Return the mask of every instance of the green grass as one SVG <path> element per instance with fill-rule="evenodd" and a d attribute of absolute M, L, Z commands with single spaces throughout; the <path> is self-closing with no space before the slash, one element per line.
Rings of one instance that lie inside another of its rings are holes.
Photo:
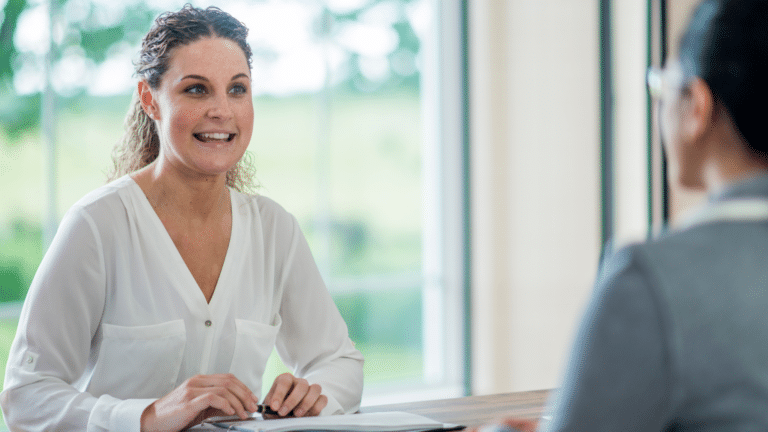
<path fill-rule="evenodd" d="M 16 219 L 13 223 L 13 231 L 0 236 L 0 242 L 3 246 L 0 250 L 0 303 L 7 302 L 22 301 L 31 282 L 38 265 L 42 258 L 42 233 L 38 226 L 26 223 L 24 219 Z"/>

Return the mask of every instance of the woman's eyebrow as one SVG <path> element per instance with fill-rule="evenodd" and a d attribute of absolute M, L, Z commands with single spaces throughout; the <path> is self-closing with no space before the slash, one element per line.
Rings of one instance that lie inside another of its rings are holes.
<path fill-rule="evenodd" d="M 190 74 L 181 78 L 179 81 L 182 81 L 186 79 L 194 79 L 204 81 L 211 81 L 205 77 L 198 75 L 194 74 Z M 244 78 L 248 79 L 249 78 L 247 74 L 243 73 L 239 73 L 232 77 L 230 81 L 233 81 L 240 78 Z"/>
<path fill-rule="evenodd" d="M 182 81 L 186 79 L 193 79 L 205 81 L 209 81 L 208 79 L 202 76 L 193 74 L 191 74 L 181 78 L 179 81 Z"/>

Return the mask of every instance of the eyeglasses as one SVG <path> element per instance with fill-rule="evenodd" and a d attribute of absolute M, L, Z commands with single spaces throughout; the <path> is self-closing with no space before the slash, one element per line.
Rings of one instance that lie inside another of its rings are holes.
<path fill-rule="evenodd" d="M 646 76 L 646 82 L 650 96 L 656 100 L 661 100 L 664 96 L 664 92 L 677 91 L 685 91 L 688 87 L 688 81 L 676 65 L 665 68 L 655 66 L 651 66 L 647 69 Z"/>
<path fill-rule="evenodd" d="M 664 71 L 662 68 L 655 66 L 651 66 L 647 69 L 646 76 L 646 82 L 650 96 L 654 99 L 659 99 L 663 96 L 664 80 Z"/>

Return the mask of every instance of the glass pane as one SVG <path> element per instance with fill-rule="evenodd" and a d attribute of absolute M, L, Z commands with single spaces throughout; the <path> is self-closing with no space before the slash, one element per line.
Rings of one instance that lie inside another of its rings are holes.
<path fill-rule="evenodd" d="M 422 165 L 423 141 L 418 60 L 421 43 L 416 30 L 430 12 L 429 1 L 381 1 L 367 2 L 328 2 L 325 7 L 309 8 L 305 2 L 267 2 L 261 5 L 262 21 L 279 22 L 290 29 L 292 43 L 276 38 L 272 26 L 251 26 L 254 50 L 264 56 L 255 62 L 265 68 L 254 74 L 265 76 L 264 94 L 255 97 L 255 133 L 250 149 L 255 157 L 261 193 L 277 200 L 298 218 L 331 292 L 350 329 L 350 335 L 365 356 L 366 392 L 377 393 L 377 385 L 393 388 L 418 387 L 422 381 L 422 195 Z M 291 50 L 313 52 L 304 56 L 303 65 L 289 72 L 294 90 L 290 91 L 291 80 L 283 76 L 278 84 L 274 72 L 295 53 L 281 50 L 283 45 L 292 45 Z M 264 383 L 284 370 L 273 355 Z M 288 4 L 303 4 L 304 12 L 291 17 L 281 14 Z M 325 75 L 311 86 L 311 77 L 302 70 L 325 71 Z M 308 36 L 295 36 L 311 30 Z"/>
<path fill-rule="evenodd" d="M 293 0 L 250 2 L 232 1 L 217 4 L 246 23 L 251 31 L 249 39 L 254 52 L 254 135 L 249 149 L 256 163 L 259 193 L 270 196 L 298 218 L 334 299 L 349 326 L 351 336 L 365 356 L 366 393 L 423 386 L 422 300 L 423 205 L 422 167 L 424 159 L 421 88 L 422 46 L 432 20 L 431 0 L 331 0 L 324 2 Z M 134 88 L 131 61 L 136 55 L 141 38 L 158 12 L 180 8 L 184 2 L 108 2 L 92 0 L 57 1 L 53 38 L 56 44 L 51 83 L 57 99 L 53 127 L 56 147 L 55 213 L 60 216 L 86 193 L 104 184 L 111 162 L 110 151 L 123 132 L 123 120 Z M 0 83 L 10 90 L 0 93 L 4 110 L 0 110 L 0 169 L 5 207 L 0 208 L 0 305 L 22 301 L 43 254 L 43 228 L 48 196 L 43 131 L 40 126 L 41 92 L 44 86 L 44 60 L 48 39 L 47 5 L 41 1 L 8 2 L 4 20 L 17 20 L 12 51 L 2 53 Z M 17 323 L 14 318 L 0 322 L 0 362 L 7 351 Z M 264 382 L 285 368 L 273 357 Z"/>

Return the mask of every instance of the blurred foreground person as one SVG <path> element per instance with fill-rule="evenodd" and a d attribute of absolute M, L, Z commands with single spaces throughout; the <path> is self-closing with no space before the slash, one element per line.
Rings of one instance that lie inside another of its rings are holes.
<path fill-rule="evenodd" d="M 698 6 L 682 39 L 677 57 L 669 60 L 663 70 L 649 70 L 649 87 L 658 105 L 659 123 L 671 169 L 670 179 L 688 188 L 706 190 L 709 202 L 663 238 L 623 248 L 605 262 L 573 348 L 562 385 L 555 395 L 551 409 L 552 420 L 541 423 L 541 430 L 566 431 L 768 431 L 768 126 L 768 0 L 705 0 Z M 488 426 L 487 430 L 537 430 L 537 423 L 510 419 L 504 425 Z"/>

